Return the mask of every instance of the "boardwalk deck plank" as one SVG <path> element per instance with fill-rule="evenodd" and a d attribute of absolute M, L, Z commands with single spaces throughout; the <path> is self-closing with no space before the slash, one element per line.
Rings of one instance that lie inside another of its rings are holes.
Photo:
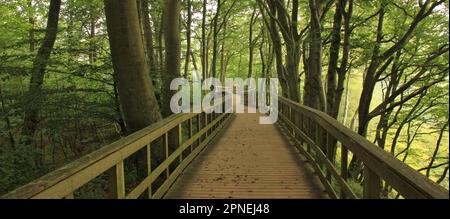
<path fill-rule="evenodd" d="M 288 143 L 275 125 L 260 125 L 258 122 L 260 114 L 237 114 L 235 119 L 217 142 L 204 150 L 180 176 L 165 196 L 165 198 L 179 198 L 183 199 L 192 198 L 198 199 L 203 198 L 269 198 L 273 199 L 286 198 L 327 198 L 323 188 L 311 169 L 293 146 Z"/>

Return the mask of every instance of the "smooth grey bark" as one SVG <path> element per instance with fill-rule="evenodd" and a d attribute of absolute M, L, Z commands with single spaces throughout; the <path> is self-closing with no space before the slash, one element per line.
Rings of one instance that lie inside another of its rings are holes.
<path fill-rule="evenodd" d="M 163 83 L 163 87 L 162 108 L 164 117 L 168 116 L 172 114 L 170 107 L 170 101 L 172 97 L 176 91 L 170 90 L 170 85 L 173 79 L 180 77 L 181 63 L 181 50 L 180 27 L 180 22 L 181 0 L 166 0 L 165 9 L 165 26 L 165 47 L 166 51 L 165 56 L 165 71 L 162 75 Z"/>
<path fill-rule="evenodd" d="M 141 36 L 136 0 L 123 0 L 119 1 L 113 0 L 104 0 L 107 27 L 115 78 L 122 112 L 127 131 L 127 133 L 132 133 L 148 126 L 162 119 L 154 92 L 154 88 L 149 75 L 149 66 L 147 65 L 143 42 Z"/>

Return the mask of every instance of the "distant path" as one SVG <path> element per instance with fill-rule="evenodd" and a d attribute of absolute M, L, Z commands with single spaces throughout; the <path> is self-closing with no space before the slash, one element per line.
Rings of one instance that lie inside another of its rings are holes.
<path fill-rule="evenodd" d="M 300 157 L 298 152 L 288 143 L 275 125 L 262 125 L 258 123 L 260 114 L 237 114 L 230 125 L 219 138 L 216 143 L 207 147 L 185 170 L 180 176 L 164 198 L 275 198 L 326 198 L 325 193 L 319 181 L 312 171 Z"/>

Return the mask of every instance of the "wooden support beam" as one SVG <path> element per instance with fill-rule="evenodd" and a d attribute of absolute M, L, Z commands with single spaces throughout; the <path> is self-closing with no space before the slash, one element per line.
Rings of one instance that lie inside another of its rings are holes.
<path fill-rule="evenodd" d="M 108 174 L 109 176 L 109 194 L 110 198 L 115 199 L 121 199 L 125 198 L 125 185 L 124 166 L 123 161 L 120 161 L 120 162 L 110 169 Z"/>
<path fill-rule="evenodd" d="M 364 167 L 364 181 L 363 186 L 364 184 L 363 197 L 365 199 L 379 199 L 381 194 L 381 181 L 379 176 L 369 168 L 368 167 Z"/>
<path fill-rule="evenodd" d="M 151 175 L 152 171 L 151 160 L 151 144 L 149 143 L 146 147 L 146 153 L 147 173 L 147 177 Z M 148 198 L 151 199 L 152 197 L 152 185 L 151 182 L 147 190 Z"/>

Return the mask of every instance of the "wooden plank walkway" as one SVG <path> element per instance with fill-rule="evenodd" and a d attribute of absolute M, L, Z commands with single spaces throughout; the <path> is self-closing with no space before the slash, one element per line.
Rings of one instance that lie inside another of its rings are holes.
<path fill-rule="evenodd" d="M 165 198 L 191 198 L 195 199 L 206 198 L 300 198 L 323 198 L 327 197 L 320 182 L 311 169 L 293 146 L 288 143 L 275 125 L 262 125 L 258 124 L 260 113 L 237 114 L 230 125 L 219 138 L 216 143 L 207 147 L 183 172 L 165 196 Z"/>

